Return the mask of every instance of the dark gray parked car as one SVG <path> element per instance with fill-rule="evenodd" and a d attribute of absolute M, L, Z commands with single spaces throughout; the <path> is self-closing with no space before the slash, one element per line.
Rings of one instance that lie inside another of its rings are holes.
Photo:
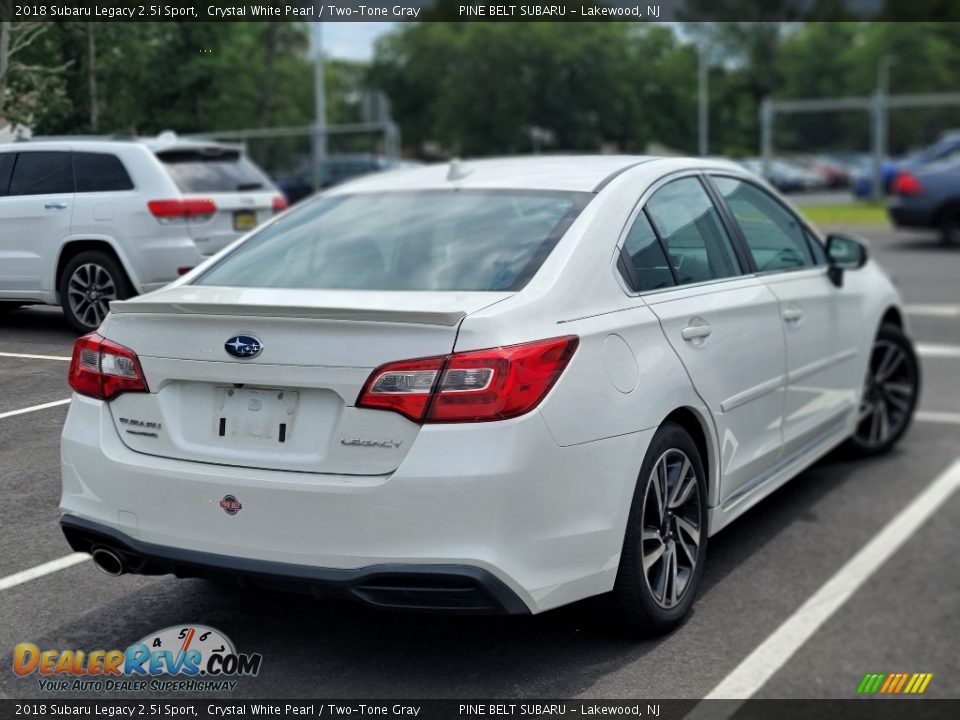
<path fill-rule="evenodd" d="M 945 160 L 905 168 L 896 175 L 892 184 L 893 197 L 889 206 L 889 213 L 894 224 L 898 227 L 939 229 L 946 244 L 960 245 L 960 151 Z"/>

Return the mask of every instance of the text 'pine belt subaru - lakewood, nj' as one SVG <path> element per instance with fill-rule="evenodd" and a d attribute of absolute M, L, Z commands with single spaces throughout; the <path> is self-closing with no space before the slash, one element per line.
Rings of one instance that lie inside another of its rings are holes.
<path fill-rule="evenodd" d="M 102 326 L 76 343 L 69 374 L 75 392 L 62 437 L 62 527 L 73 549 L 90 553 L 105 571 L 213 577 L 350 598 L 375 606 L 469 612 L 533 613 L 605 593 L 627 630 L 657 633 L 673 628 L 691 607 L 705 563 L 708 538 L 841 442 L 869 455 L 887 450 L 906 432 L 917 398 L 920 374 L 895 289 L 858 240 L 842 236 L 823 238 L 761 180 L 733 164 L 700 160 L 608 156 L 491 160 L 390 172 L 342 185 L 282 215 L 162 290 L 113 305 Z"/>

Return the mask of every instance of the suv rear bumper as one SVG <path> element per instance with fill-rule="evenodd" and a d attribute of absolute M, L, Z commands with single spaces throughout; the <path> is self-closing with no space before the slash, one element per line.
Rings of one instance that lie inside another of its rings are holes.
<path fill-rule="evenodd" d="M 73 551 L 90 553 L 98 549 L 109 549 L 121 558 L 125 572 L 148 575 L 172 574 L 181 578 L 205 578 L 230 582 L 246 587 L 257 587 L 307 593 L 315 597 L 346 599 L 381 608 L 469 614 L 529 614 L 529 609 L 509 587 L 485 569 L 461 565 L 386 564 L 353 569 L 320 568 L 294 564 L 247 559 L 168 547 L 138 541 L 114 529 L 70 515 L 62 515 L 61 527 Z"/>

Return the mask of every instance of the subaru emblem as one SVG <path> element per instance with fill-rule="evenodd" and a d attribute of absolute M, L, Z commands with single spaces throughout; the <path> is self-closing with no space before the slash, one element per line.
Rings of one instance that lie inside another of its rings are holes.
<path fill-rule="evenodd" d="M 257 356 L 263 350 L 263 345 L 258 338 L 248 335 L 237 335 L 227 340 L 224 346 L 226 352 L 232 356 L 245 359 Z"/>

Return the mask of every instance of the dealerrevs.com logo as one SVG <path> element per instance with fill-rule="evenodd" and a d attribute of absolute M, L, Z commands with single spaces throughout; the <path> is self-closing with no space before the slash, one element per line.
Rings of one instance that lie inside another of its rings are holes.
<path fill-rule="evenodd" d="M 55 692 L 78 692 L 233 691 L 236 687 L 238 677 L 252 677 L 259 673 L 262 662 L 261 654 L 238 653 L 230 639 L 218 630 L 202 625 L 171 626 L 150 635 L 124 649 L 66 650 L 42 649 L 34 643 L 20 643 L 14 647 L 13 672 L 22 677 L 37 675 L 39 690 Z"/>

